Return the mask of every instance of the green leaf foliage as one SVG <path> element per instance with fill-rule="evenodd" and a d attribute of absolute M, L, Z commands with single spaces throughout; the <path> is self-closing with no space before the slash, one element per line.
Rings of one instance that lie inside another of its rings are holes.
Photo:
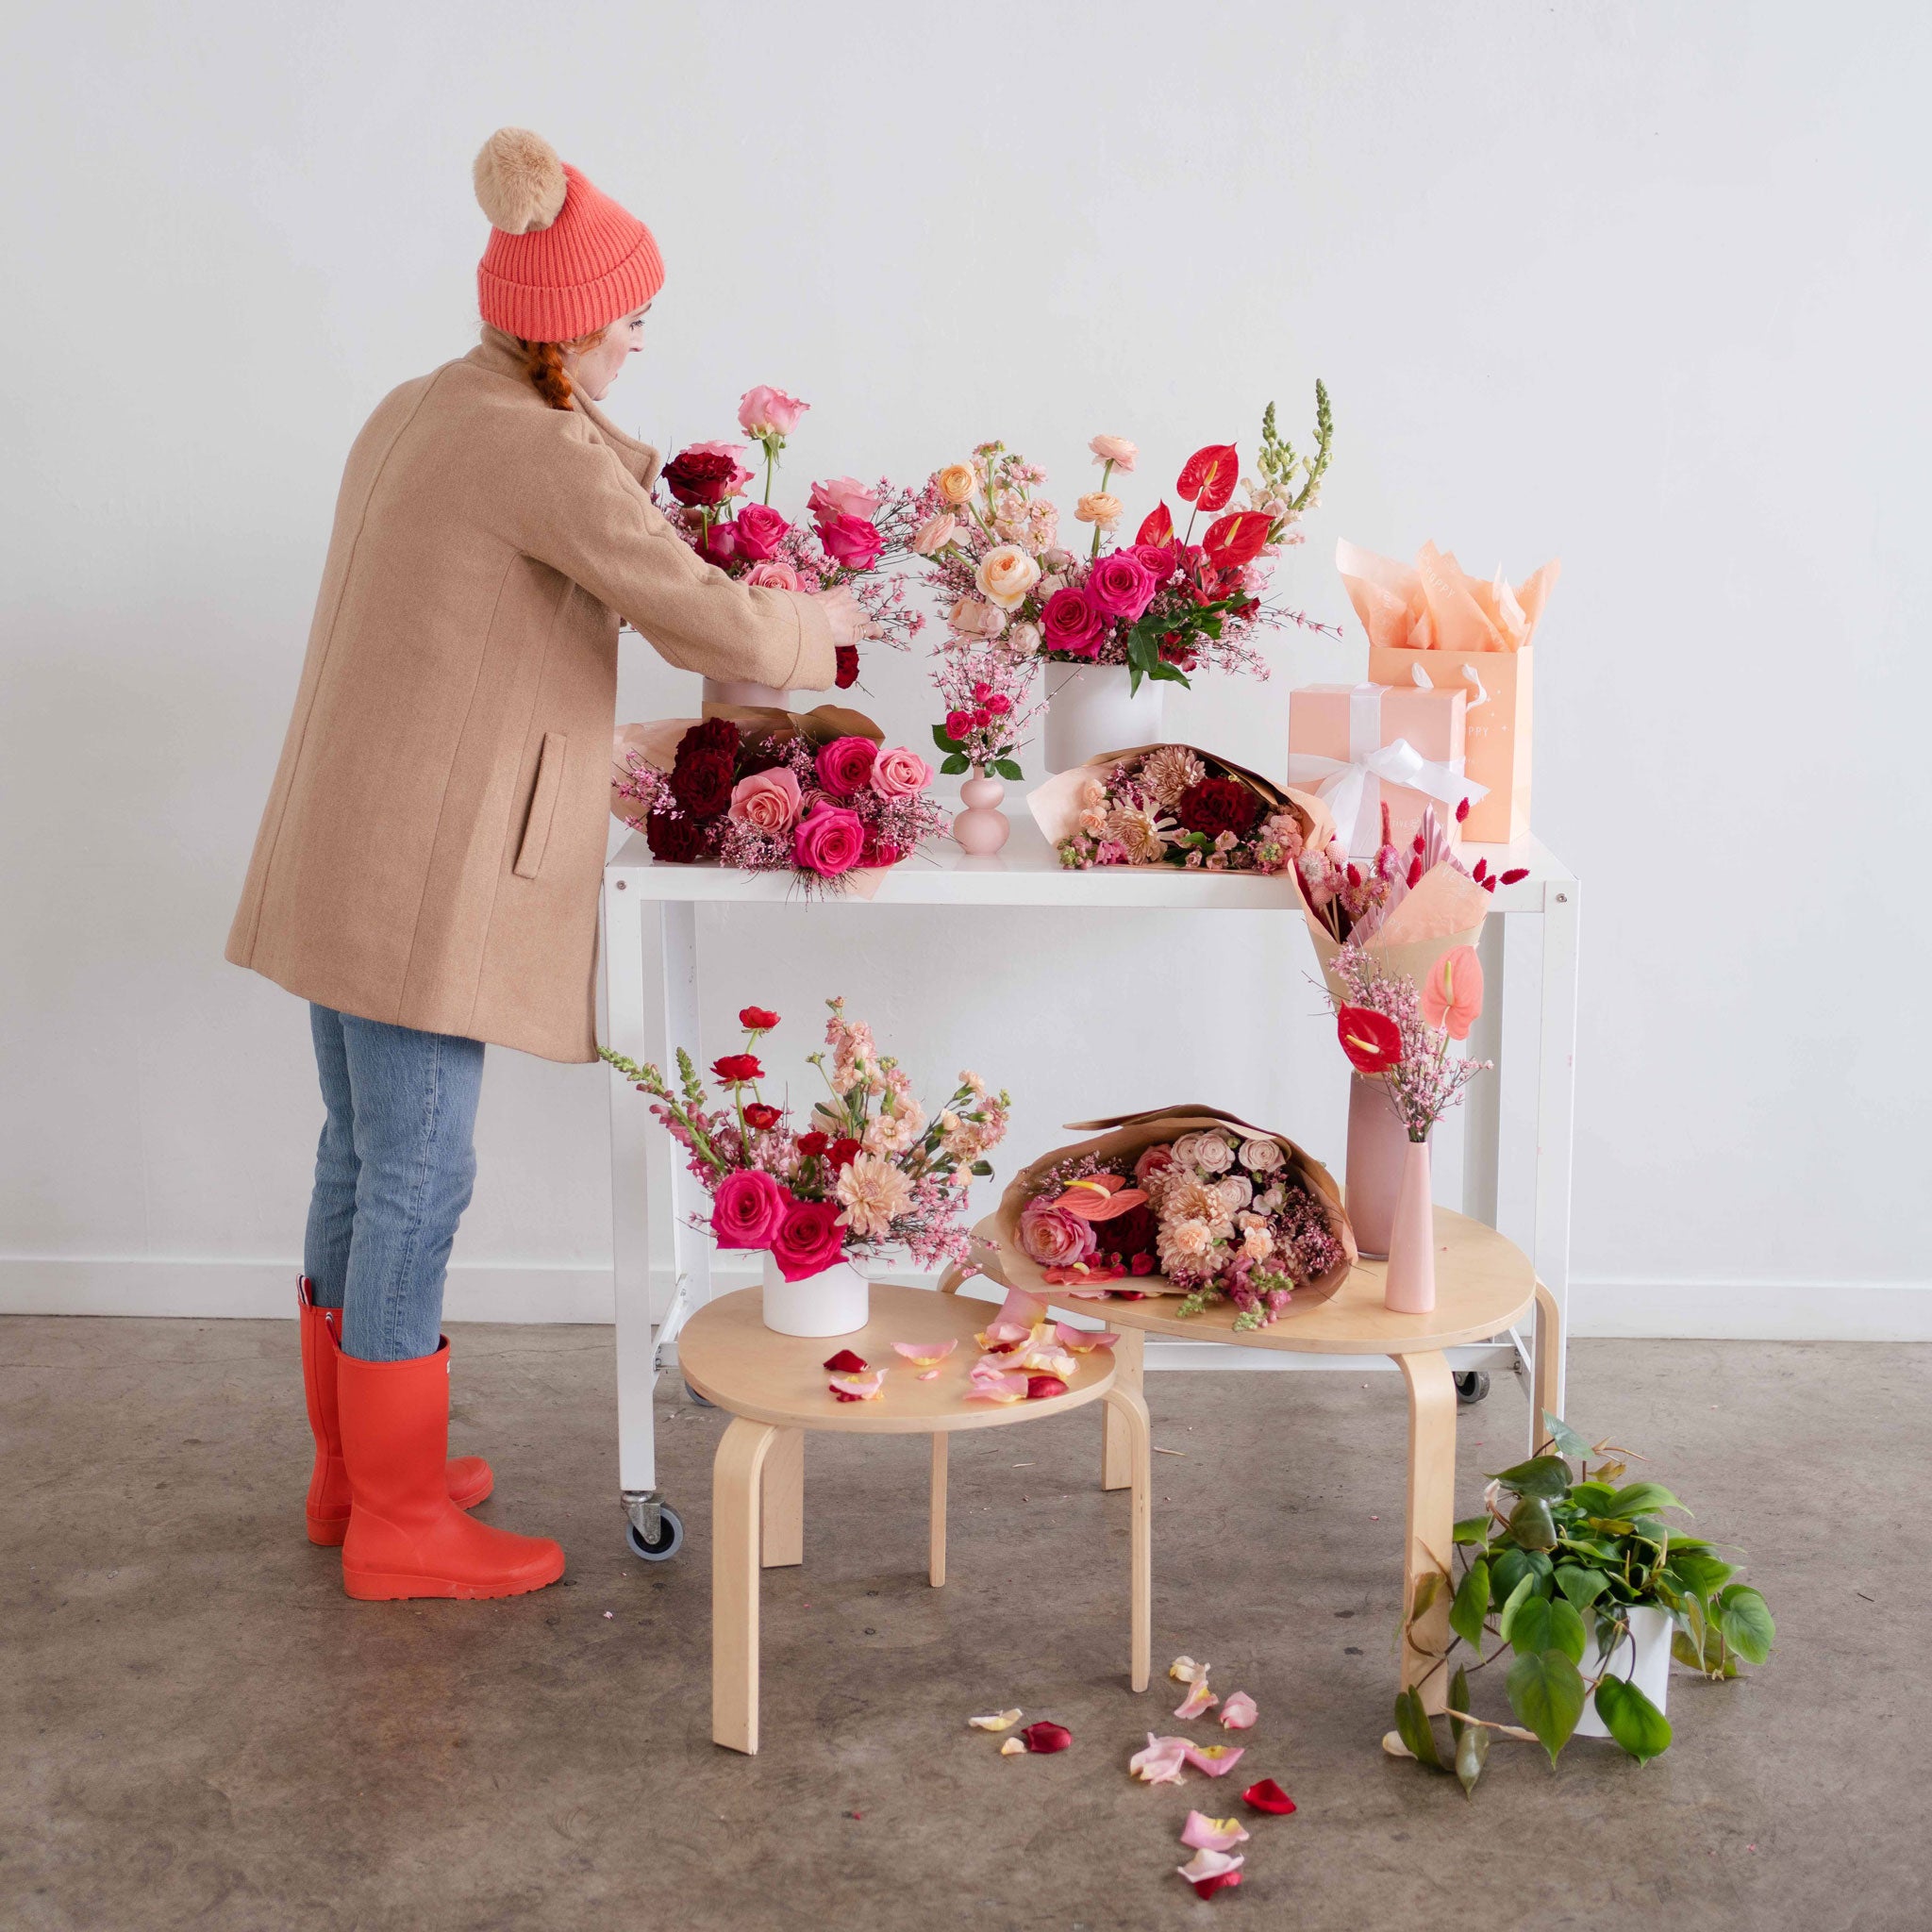
<path fill-rule="evenodd" d="M 961 743 L 950 737 L 942 724 L 934 724 L 932 728 L 932 735 L 937 747 L 945 752 L 958 752 L 964 749 Z"/>
<path fill-rule="evenodd" d="M 1449 1620 L 1452 1630 L 1472 1647 L 1480 1648 L 1482 1634 L 1490 1605 L 1491 1577 L 1487 1561 L 1478 1557 L 1464 1575 L 1452 1606 Z"/>
<path fill-rule="evenodd" d="M 1596 1711 L 1615 1740 L 1641 1763 L 1658 1756 L 1672 1744 L 1673 1729 L 1664 1715 L 1636 1685 L 1607 1676 L 1597 1686 L 1594 1693 Z"/>
<path fill-rule="evenodd" d="M 1633 1518 L 1641 1513 L 1650 1513 L 1667 1507 L 1685 1507 L 1667 1488 L 1655 1482 L 1639 1481 L 1617 1491 L 1609 1499 L 1604 1513 L 1610 1516 Z"/>
<path fill-rule="evenodd" d="M 1752 1664 L 1762 1664 L 1769 1657 L 1775 1636 L 1775 1625 L 1761 1592 L 1747 1585 L 1731 1584 L 1716 1599 L 1717 1623 L 1726 1644 Z"/>
<path fill-rule="evenodd" d="M 1542 1418 L 1545 1434 L 1557 1454 L 1581 1460 L 1591 1453 L 1591 1445 L 1564 1422 L 1548 1411 L 1543 1411 Z"/>
<path fill-rule="evenodd" d="M 1587 1638 L 1578 1610 L 1565 1598 L 1530 1594 L 1516 1607 L 1513 1617 L 1507 1620 L 1503 1635 L 1519 1656 L 1557 1651 L 1568 1656 L 1574 1664 L 1581 1662 Z"/>
<path fill-rule="evenodd" d="M 1510 1667 L 1506 1687 L 1511 1707 L 1521 1724 L 1530 1729 L 1543 1745 L 1552 1764 L 1574 1732 L 1583 1707 L 1586 1690 L 1575 1662 L 1559 1651 L 1550 1650 L 1535 1655 L 1518 1656 Z"/>
<path fill-rule="evenodd" d="M 1554 1572 L 1555 1584 L 1568 1601 L 1579 1609 L 1587 1607 L 1595 1601 L 1608 1585 L 1609 1579 L 1600 1571 L 1572 1563 L 1558 1563 Z"/>
<path fill-rule="evenodd" d="M 1402 1741 L 1419 1762 L 1434 1770 L 1443 1770 L 1430 1721 L 1417 1690 L 1404 1690 L 1395 1699 L 1395 1725 Z"/>
<path fill-rule="evenodd" d="M 970 769 L 969 761 L 965 754 L 957 752 L 945 758 L 941 768 L 942 774 L 952 775 L 962 774 Z"/>
<path fill-rule="evenodd" d="M 1549 1500 L 1541 1495 L 1526 1494 L 1521 1496 L 1509 1518 L 1508 1528 L 1511 1539 L 1525 1551 L 1548 1551 L 1557 1545 L 1557 1535 Z"/>
<path fill-rule="evenodd" d="M 1485 1542 L 1489 1522 L 1487 1514 L 1457 1521 L 1454 1526 L 1453 1539 L 1456 1543 L 1479 1545 Z"/>
<path fill-rule="evenodd" d="M 1491 1601 L 1507 1601 L 1523 1576 L 1548 1576 L 1553 1567 L 1548 1557 L 1540 1551 L 1528 1551 L 1510 1545 L 1505 1545 L 1491 1555 Z"/>
<path fill-rule="evenodd" d="M 1536 1599 L 1536 1579 L 1532 1574 L 1524 1573 L 1520 1578 L 1503 1604 L 1499 1621 L 1499 1633 L 1505 1642 L 1512 1642 L 1516 1622 L 1525 1603 Z"/>
<path fill-rule="evenodd" d="M 1521 1496 L 1538 1496 L 1553 1500 L 1563 1498 L 1570 1491 L 1570 1474 L 1567 1463 L 1558 1456 L 1538 1456 L 1497 1474 L 1493 1478 Z"/>
<path fill-rule="evenodd" d="M 1707 1598 L 1714 1594 L 1735 1574 L 1734 1567 L 1697 1550 L 1679 1549 L 1674 1539 L 1667 1555 L 1666 1573 L 1675 1578 L 1683 1590 Z"/>
<path fill-rule="evenodd" d="M 1491 1733 L 1484 1725 L 1458 1723 L 1454 1713 L 1469 1711 L 1469 1694 L 1466 1672 L 1459 1667 L 1453 1676 L 1448 1696 L 1451 1733 L 1454 1743 L 1454 1770 L 1466 1796 L 1471 1796 L 1484 1766 L 1490 1746 Z"/>
<path fill-rule="evenodd" d="M 1020 781 L 1024 775 L 1022 769 L 1018 762 L 1009 758 L 1000 758 L 993 762 L 991 769 L 998 776 L 1010 781 Z"/>

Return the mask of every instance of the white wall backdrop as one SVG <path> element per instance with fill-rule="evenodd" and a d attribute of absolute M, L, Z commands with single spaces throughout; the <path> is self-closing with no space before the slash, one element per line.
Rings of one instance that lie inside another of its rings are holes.
<path fill-rule="evenodd" d="M 1328 557 L 1339 535 L 1402 556 L 1431 536 L 1480 571 L 1565 561 L 1539 650 L 1536 828 L 1585 878 L 1574 1307 L 1585 1332 L 1929 1334 L 1924 1029 L 1927 525 L 1925 14 L 1911 6 L 1269 4 L 985 7 L 969 15 L 874 5 L 204 5 L 22 8 L 0 62 L 8 193 L 0 958 L 0 1307 L 252 1310 L 284 1307 L 319 1112 L 301 1006 L 220 958 L 291 699 L 343 454 L 382 392 L 470 345 L 482 224 L 468 161 L 494 125 L 529 125 L 654 225 L 670 270 L 647 346 L 608 405 L 620 424 L 662 443 L 728 433 L 740 391 L 770 380 L 811 400 L 788 487 L 829 470 L 915 476 L 995 434 L 1044 462 L 1070 501 L 1096 430 L 1137 440 L 1136 515 L 1199 442 L 1253 437 L 1270 396 L 1300 425 L 1318 373 L 1335 395 L 1339 455 L 1289 588 L 1321 617 L 1348 617 Z M 1015 1090 L 1017 1154 L 1072 1117 L 1209 1096 L 1338 1155 L 1343 1091 L 1298 931 L 1273 921 L 878 917 L 740 909 L 705 918 L 708 1004 L 720 1022 L 752 997 L 807 1024 L 838 990 L 936 1084 L 969 1063 Z M 458 1244 L 452 1313 L 582 1313 L 608 1304 L 605 1078 L 500 1052 L 486 1082 L 478 1197 Z M 1176 731 L 1261 767 L 1280 763 L 1291 684 L 1360 674 L 1356 639 L 1280 650 L 1275 679 L 1171 700 Z M 931 716 L 920 663 L 874 658 L 873 708 L 892 739 L 921 742 Z M 689 706 L 689 680 L 635 656 L 623 681 L 626 716 Z"/>

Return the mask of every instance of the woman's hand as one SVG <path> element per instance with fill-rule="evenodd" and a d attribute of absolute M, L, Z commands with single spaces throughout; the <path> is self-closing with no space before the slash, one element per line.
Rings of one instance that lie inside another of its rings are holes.
<path fill-rule="evenodd" d="M 880 634 L 878 627 L 868 619 L 864 610 L 848 588 L 841 587 L 814 594 L 814 600 L 828 620 L 835 646 L 855 646 Z"/>

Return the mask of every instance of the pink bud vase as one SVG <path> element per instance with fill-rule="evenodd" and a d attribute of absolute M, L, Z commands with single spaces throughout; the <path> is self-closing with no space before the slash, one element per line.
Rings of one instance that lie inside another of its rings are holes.
<path fill-rule="evenodd" d="M 997 808 L 1004 796 L 1005 787 L 1001 781 L 986 776 L 982 766 L 974 766 L 972 776 L 961 785 L 960 795 L 964 808 L 953 820 L 951 835 L 963 851 L 972 856 L 991 856 L 998 853 L 1007 841 L 1011 828 L 1006 815 Z"/>
<path fill-rule="evenodd" d="M 1345 1209 L 1361 1256 L 1381 1259 L 1389 1255 L 1391 1233 L 1408 1142 L 1406 1125 L 1392 1104 L 1383 1077 L 1351 1074 L 1345 1168 Z"/>
<path fill-rule="evenodd" d="M 1385 1307 L 1403 1314 L 1424 1314 L 1434 1309 L 1436 1298 L 1435 1259 L 1430 1153 L 1428 1141 L 1407 1141 L 1391 1232 L 1385 1288 Z"/>

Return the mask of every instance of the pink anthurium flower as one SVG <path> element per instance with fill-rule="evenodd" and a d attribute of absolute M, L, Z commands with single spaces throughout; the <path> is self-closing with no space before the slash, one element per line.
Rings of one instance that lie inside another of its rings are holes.
<path fill-rule="evenodd" d="M 1208 1775 L 1217 1777 L 1224 1775 L 1231 1771 L 1244 1752 L 1244 1747 L 1224 1745 L 1197 1746 L 1188 1741 L 1184 1753 L 1185 1761 Z"/>
<path fill-rule="evenodd" d="M 1187 1864 L 1176 1868 L 1177 1873 L 1191 1885 L 1201 1898 L 1211 1898 L 1217 1890 L 1239 1885 L 1242 1881 L 1241 1869 L 1244 1862 L 1244 1857 L 1200 1849 Z"/>
<path fill-rule="evenodd" d="M 1052 1205 L 1085 1221 L 1101 1222 L 1114 1218 L 1145 1202 L 1147 1197 L 1144 1191 L 1130 1186 L 1123 1176 L 1102 1174 L 1073 1180 Z"/>
<path fill-rule="evenodd" d="M 1209 1689 L 1206 1667 L 1192 1680 L 1182 1705 L 1175 1709 L 1174 1716 L 1180 1719 L 1192 1719 L 1203 1715 L 1220 1701 Z"/>
<path fill-rule="evenodd" d="M 1451 1040 L 1464 1041 L 1482 1009 L 1484 986 L 1480 958 L 1473 946 L 1463 945 L 1449 950 L 1431 968 L 1419 990 L 1421 1015 L 1426 1024 L 1446 1031 Z"/>
<path fill-rule="evenodd" d="M 1244 1729 L 1253 1727 L 1258 1716 L 1257 1707 L 1252 1697 L 1244 1691 L 1238 1690 L 1225 1699 L 1219 1721 L 1224 1728 Z"/>
<path fill-rule="evenodd" d="M 1184 1738 L 1160 1737 L 1150 1732 L 1146 1748 L 1131 1757 L 1129 1764 L 1130 1774 L 1149 1784 L 1179 1784 L 1189 1744 Z"/>
<path fill-rule="evenodd" d="M 958 1344 L 957 1339 L 939 1343 L 923 1343 L 898 1342 L 893 1344 L 895 1351 L 921 1367 L 930 1367 L 942 1360 L 954 1351 Z"/>
<path fill-rule="evenodd" d="M 1201 1850 L 1221 1853 L 1228 1852 L 1237 1844 L 1248 1840 L 1251 1835 L 1234 1818 L 1213 1819 L 1196 1810 L 1190 1810 L 1180 1840 L 1185 1845 Z"/>

